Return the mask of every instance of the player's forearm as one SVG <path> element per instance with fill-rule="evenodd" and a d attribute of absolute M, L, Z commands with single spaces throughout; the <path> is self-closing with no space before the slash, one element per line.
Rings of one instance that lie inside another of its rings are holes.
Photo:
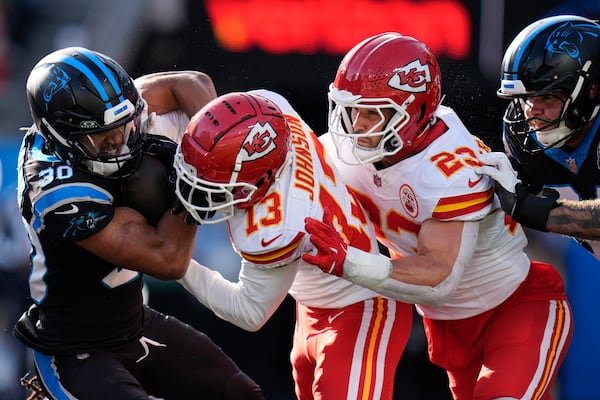
<path fill-rule="evenodd" d="M 145 75 L 136 79 L 135 83 L 142 96 L 148 104 L 148 113 L 156 112 L 158 114 L 162 114 L 177 110 L 181 110 L 185 112 L 187 116 L 191 118 L 197 110 L 216 97 L 216 91 L 212 79 L 204 73 L 197 71 L 166 71 Z"/>
<path fill-rule="evenodd" d="M 370 289 L 390 298 L 407 303 L 414 303 L 436 305 L 445 303 L 455 290 L 463 269 L 463 265 L 457 265 L 453 271 L 440 278 L 434 278 L 416 270 L 420 268 L 412 268 L 412 263 L 417 263 L 418 256 L 411 256 L 399 259 L 392 262 L 385 256 L 368 253 L 349 246 L 344 266 L 343 278 Z M 413 272 L 405 273 L 404 269 L 411 269 Z"/>
<path fill-rule="evenodd" d="M 391 278 L 404 283 L 414 285 L 430 286 L 433 287 L 441 283 L 448 276 L 452 269 L 452 265 L 446 265 L 446 260 L 439 260 L 433 257 L 427 255 L 423 256 L 415 255 L 414 256 L 402 257 L 392 261 L 393 268 Z"/>
<path fill-rule="evenodd" d="M 179 282 L 200 302 L 212 311 L 219 317 L 247 331 L 257 331 L 265 324 L 284 299 L 291 283 L 287 276 L 287 272 L 280 270 L 252 271 L 245 275 L 243 269 L 240 275 L 240 282 L 233 283 L 222 277 L 220 273 L 210 269 L 192 260 L 184 277 Z"/>
<path fill-rule="evenodd" d="M 190 118 L 201 108 L 209 102 L 217 97 L 216 89 L 212 80 L 208 75 L 197 71 L 187 71 L 188 77 L 179 79 L 173 87 L 173 95 L 181 109 Z"/>
<path fill-rule="evenodd" d="M 219 317 L 243 329 L 250 331 L 257 331 L 264 323 L 262 314 L 257 316 L 252 313 L 248 313 L 236 305 L 241 303 L 237 300 L 242 293 L 238 284 L 228 281 L 218 272 L 210 269 L 192 260 L 184 277 L 179 282 L 201 303 L 216 314 Z"/>
<path fill-rule="evenodd" d="M 575 237 L 582 239 L 595 240 L 600 240 L 600 200 L 572 201 L 564 200 L 559 202 L 559 206 L 550 211 L 547 222 L 546 227 L 548 231 Z"/>
<path fill-rule="evenodd" d="M 475 222 L 464 222 L 462 228 L 458 251 L 454 257 L 448 257 L 449 249 L 427 252 L 424 245 L 421 249 L 424 254 L 420 255 L 402 257 L 391 261 L 384 256 L 371 254 L 349 247 L 344 264 L 344 278 L 371 289 L 383 295 L 402 302 L 433 305 L 443 305 L 453 295 L 462 278 L 465 267 L 473 255 L 478 234 L 479 225 Z M 429 231 L 430 236 L 436 236 L 433 231 Z M 429 224 L 427 229 L 437 226 Z M 422 238 L 424 243 L 430 240 Z M 440 239 L 430 238 L 434 241 Z"/>

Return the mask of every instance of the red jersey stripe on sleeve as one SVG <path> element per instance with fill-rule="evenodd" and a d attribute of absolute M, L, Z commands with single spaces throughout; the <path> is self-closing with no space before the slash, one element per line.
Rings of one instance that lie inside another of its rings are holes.
<path fill-rule="evenodd" d="M 291 242 L 285 246 L 272 251 L 257 254 L 251 253 L 242 252 L 242 257 L 247 260 L 255 264 L 262 265 L 273 264 L 281 261 L 291 257 L 299 246 L 303 239 L 305 234 L 304 232 L 299 232 Z"/>
<path fill-rule="evenodd" d="M 481 210 L 491 205 L 495 188 L 491 187 L 489 190 L 482 192 L 471 193 L 464 195 L 442 198 L 433 210 L 432 217 L 441 220 L 449 220 L 461 216 L 470 214 Z"/>

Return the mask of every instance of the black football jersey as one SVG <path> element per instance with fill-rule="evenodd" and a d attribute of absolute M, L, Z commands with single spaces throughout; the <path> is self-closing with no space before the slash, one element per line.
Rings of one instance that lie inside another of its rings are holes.
<path fill-rule="evenodd" d="M 19 156 L 19 203 L 33 247 L 31 269 L 29 280 L 31 298 L 40 308 L 39 336 L 46 344 L 56 348 L 56 354 L 88 352 L 112 347 L 138 337 L 142 327 L 142 274 L 109 263 L 80 247 L 74 242 L 87 238 L 103 229 L 114 218 L 115 206 L 120 204 L 119 179 L 105 178 L 84 172 L 44 150 L 44 139 L 32 129 L 24 137 Z"/>
<path fill-rule="evenodd" d="M 598 132 L 600 121 L 600 117 L 594 124 L 580 145 L 572 152 L 568 152 L 560 148 L 552 148 L 532 154 L 522 151 L 520 147 L 511 141 L 505 135 L 505 144 L 509 154 L 516 162 L 512 164 L 518 172 L 519 178 L 536 193 L 546 186 L 559 190 L 561 196 L 572 200 L 585 199 L 594 199 L 600 197 L 600 136 Z"/>

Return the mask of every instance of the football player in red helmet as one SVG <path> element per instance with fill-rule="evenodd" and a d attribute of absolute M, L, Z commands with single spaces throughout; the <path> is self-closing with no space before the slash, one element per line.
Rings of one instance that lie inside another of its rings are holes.
<path fill-rule="evenodd" d="M 378 239 L 389 248 L 392 258 L 355 249 L 342 238 L 331 219 L 307 219 L 306 229 L 318 251 L 303 255 L 304 260 L 333 275 L 340 276 L 391 298 L 415 304 L 424 321 L 431 361 L 447 371 L 451 390 L 455 399 L 549 399 L 551 387 L 569 344 L 572 330 L 571 311 L 560 276 L 551 266 L 530 260 L 524 251 L 527 242 L 521 226 L 506 223 L 490 180 L 479 176 L 473 169 L 481 164 L 477 157 L 490 150 L 481 140 L 471 135 L 453 110 L 441 104 L 441 74 L 435 56 L 425 44 L 413 38 L 391 32 L 373 36 L 356 45 L 342 60 L 330 90 L 329 132 L 321 137 L 326 149 L 337 154 L 336 167 L 375 225 Z"/>
<path fill-rule="evenodd" d="M 240 93 L 223 96 L 210 111 L 210 118 L 198 113 L 191 120 L 183 137 L 175 165 L 180 179 L 177 180 L 177 191 L 179 198 L 196 221 L 203 223 L 218 223 L 234 216 L 234 207 L 241 209 L 249 208 L 260 201 L 285 169 L 290 166 L 292 155 L 291 137 L 287 123 L 281 112 L 273 102 L 265 98 L 248 94 Z M 207 201 L 197 202 L 196 196 L 204 196 Z M 213 217 L 218 210 L 220 217 Z M 232 119 L 232 108 L 236 112 Z M 185 168 L 189 164 L 194 168 Z M 239 114 L 240 121 L 235 120 Z"/>
<path fill-rule="evenodd" d="M 441 100 L 441 75 L 438 61 L 423 43 L 410 37 L 397 38 L 392 34 L 383 34 L 364 42 L 359 46 L 355 46 L 346 56 L 339 67 L 334 81 L 330 86 L 328 97 L 329 101 L 329 131 L 336 146 L 339 157 L 348 164 L 368 164 L 384 159 L 387 164 L 396 162 L 417 151 L 433 140 L 434 136 L 429 134 L 423 134 L 435 119 L 434 114 Z M 396 58 L 391 56 L 400 42 L 407 64 L 399 65 Z M 364 124 L 356 124 L 357 119 L 362 122 L 369 121 L 367 130 Z"/>
<path fill-rule="evenodd" d="M 245 93 L 230 93 L 213 100 L 193 117 L 176 154 L 175 163 L 177 174 L 176 193 L 190 215 L 202 224 L 226 221 L 234 249 L 243 258 L 238 282 L 232 283 L 216 272 L 195 262 L 191 263 L 182 283 L 201 302 L 222 318 L 246 330 L 255 331 L 262 327 L 289 293 L 297 301 L 297 317 L 291 358 L 297 398 L 301 400 L 324 399 L 392 399 L 395 370 L 410 333 L 412 318 L 411 305 L 380 297 L 371 290 L 314 268 L 303 261 L 300 255 L 314 249 L 305 232 L 304 216 L 322 219 L 327 208 L 350 244 L 370 253 L 379 252 L 373 228 L 350 195 L 314 133 L 284 98 L 274 92 L 259 90 Z"/>

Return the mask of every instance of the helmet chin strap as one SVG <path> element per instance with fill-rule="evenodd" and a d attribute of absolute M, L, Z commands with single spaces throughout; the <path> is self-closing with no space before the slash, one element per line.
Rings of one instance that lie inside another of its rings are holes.
<path fill-rule="evenodd" d="M 565 122 L 566 121 L 562 120 L 557 128 L 545 131 L 536 131 L 535 135 L 538 142 L 547 148 L 554 147 L 561 147 L 567 140 L 576 130 L 567 127 Z"/>
<path fill-rule="evenodd" d="M 379 146 L 372 148 L 366 148 L 361 146 L 355 145 L 353 151 L 353 153 L 360 163 L 366 164 L 378 161 L 383 157 L 382 152 Z"/>
<path fill-rule="evenodd" d="M 120 169 L 129 157 L 128 157 L 118 161 L 117 160 L 110 162 L 104 162 L 88 159 L 81 162 L 93 173 L 104 176 L 109 176 L 115 173 L 120 170 Z M 127 145 L 123 144 L 121 147 L 119 154 L 125 154 L 129 153 L 129 149 Z M 118 158 L 118 156 L 114 158 Z"/>
<path fill-rule="evenodd" d="M 380 136 L 380 141 L 377 146 L 370 148 L 364 147 L 359 145 L 356 139 L 353 140 L 353 154 L 361 164 L 367 164 L 380 161 L 385 157 L 397 153 L 404 145 L 404 143 L 397 133 L 394 127 L 403 116 L 398 112 L 397 110 L 387 123 L 385 128 Z M 411 96 L 407 101 L 412 101 L 415 96 Z"/>

